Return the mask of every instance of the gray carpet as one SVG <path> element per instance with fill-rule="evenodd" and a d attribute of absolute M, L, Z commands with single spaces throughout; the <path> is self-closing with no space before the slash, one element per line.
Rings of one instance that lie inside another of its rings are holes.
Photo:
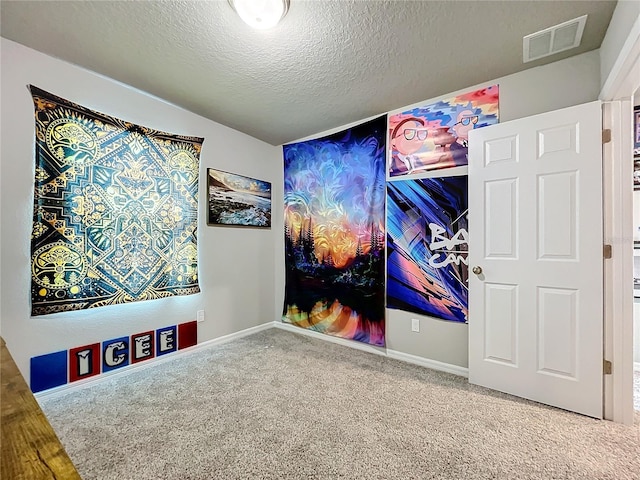
<path fill-rule="evenodd" d="M 634 427 L 599 421 L 470 385 L 464 378 L 427 369 L 285 331 L 272 329 L 228 343 L 205 349 L 145 370 L 132 372 L 74 392 L 63 393 L 41 399 L 42 407 L 84 479 L 117 480 L 276 479 L 600 479 L 623 480 L 640 479 L 640 428 L 638 415 Z"/>

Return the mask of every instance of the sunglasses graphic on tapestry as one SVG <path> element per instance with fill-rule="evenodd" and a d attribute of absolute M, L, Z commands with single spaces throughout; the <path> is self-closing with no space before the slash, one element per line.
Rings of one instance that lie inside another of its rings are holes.
<path fill-rule="evenodd" d="M 428 136 L 429 131 L 426 129 L 420 129 L 408 128 L 403 130 L 403 133 L 406 140 L 413 140 L 415 137 L 419 140 L 425 140 Z M 477 115 L 473 116 L 468 116 L 464 117 L 454 125 L 460 124 L 464 126 L 468 126 L 470 124 L 476 125 L 479 117 Z"/>
<path fill-rule="evenodd" d="M 498 106 L 499 88 L 497 84 L 475 91 L 469 92 L 447 99 L 440 100 L 432 104 L 413 108 L 400 113 L 390 115 L 388 123 L 388 173 L 390 177 L 452 167 L 468 165 L 468 135 L 471 130 L 498 123 Z"/>

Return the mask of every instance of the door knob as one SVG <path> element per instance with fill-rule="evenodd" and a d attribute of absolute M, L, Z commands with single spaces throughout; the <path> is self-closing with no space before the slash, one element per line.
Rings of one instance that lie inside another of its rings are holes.
<path fill-rule="evenodd" d="M 477 275 L 480 275 L 482 272 L 482 268 L 479 266 L 475 266 L 474 268 L 473 266 L 472 272 Z"/>

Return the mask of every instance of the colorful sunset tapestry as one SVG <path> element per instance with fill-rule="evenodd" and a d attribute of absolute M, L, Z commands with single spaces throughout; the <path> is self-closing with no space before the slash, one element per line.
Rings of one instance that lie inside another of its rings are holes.
<path fill-rule="evenodd" d="M 468 311 L 468 283 L 467 176 L 394 181 L 387 184 L 387 307 L 399 309 L 457 322 L 466 322 Z"/>
<path fill-rule="evenodd" d="M 200 291 L 198 283 L 196 230 L 197 226 L 199 157 L 203 139 L 169 134 L 133 124 L 86 108 L 30 85 L 35 108 L 36 155 L 33 225 L 31 243 L 31 295 L 33 316 L 180 295 L 194 294 Z"/>
<path fill-rule="evenodd" d="M 384 271 L 385 138 L 386 134 L 386 117 L 382 117 L 343 131 L 318 139 L 284 146 L 285 254 L 286 279 L 283 321 L 305 328 L 335 336 L 380 346 L 385 344 Z"/>
<path fill-rule="evenodd" d="M 497 123 L 499 119 L 499 85 L 494 85 L 489 87 L 459 95 L 452 98 L 441 100 L 433 104 L 414 108 L 389 116 L 389 162 L 388 169 L 390 177 L 458 166 L 467 165 L 468 141 L 468 134 L 470 130 Z"/>

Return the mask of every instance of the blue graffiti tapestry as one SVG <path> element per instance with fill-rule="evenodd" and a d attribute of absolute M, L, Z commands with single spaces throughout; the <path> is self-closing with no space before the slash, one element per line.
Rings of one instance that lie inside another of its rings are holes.
<path fill-rule="evenodd" d="M 468 311 L 468 292 L 467 176 L 420 179 L 387 182 L 387 306 L 452 321 L 466 322 Z"/>
<path fill-rule="evenodd" d="M 283 321 L 305 328 L 335 336 L 381 346 L 385 343 L 384 274 L 384 229 L 386 116 L 371 121 L 326 137 L 284 146 L 285 254 L 286 279 Z"/>
<path fill-rule="evenodd" d="M 169 134 L 133 124 L 86 108 L 30 85 L 35 108 L 35 179 L 33 224 L 31 242 L 31 305 L 32 316 L 195 293 L 199 292 L 197 269 L 197 222 L 199 158 L 203 139 Z"/>

